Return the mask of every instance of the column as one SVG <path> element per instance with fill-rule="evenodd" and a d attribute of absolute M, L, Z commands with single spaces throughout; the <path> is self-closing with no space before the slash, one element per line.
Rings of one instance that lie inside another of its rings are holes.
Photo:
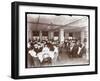
<path fill-rule="evenodd" d="M 27 31 L 27 42 L 28 42 L 30 38 L 32 41 L 32 31 Z"/>
<path fill-rule="evenodd" d="M 85 36 L 83 35 L 85 35 L 83 30 L 82 32 L 81 30 L 81 42 L 83 43 Z"/>
<path fill-rule="evenodd" d="M 65 39 L 68 39 L 69 35 L 69 33 L 67 32 L 65 32 Z"/>
<path fill-rule="evenodd" d="M 39 38 L 41 42 L 42 40 L 42 31 L 40 29 L 39 34 Z"/>
<path fill-rule="evenodd" d="M 29 23 L 27 25 L 27 42 L 28 42 L 30 38 L 31 41 L 33 36 L 32 29 Z"/>
<path fill-rule="evenodd" d="M 64 41 L 64 29 L 60 29 L 59 34 L 59 39 L 61 45 Z"/>
<path fill-rule="evenodd" d="M 48 31 L 48 38 L 50 41 L 50 31 Z"/>
<path fill-rule="evenodd" d="M 48 36 L 49 40 L 54 39 L 54 32 L 52 31 L 51 30 L 48 34 Z"/>

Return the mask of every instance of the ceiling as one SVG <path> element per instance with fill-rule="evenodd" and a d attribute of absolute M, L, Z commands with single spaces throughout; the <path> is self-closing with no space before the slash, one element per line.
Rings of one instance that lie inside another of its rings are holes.
<path fill-rule="evenodd" d="M 27 26 L 32 30 L 38 30 L 47 31 L 51 31 L 56 30 L 56 31 L 62 28 L 63 29 L 67 31 L 72 30 L 79 30 L 79 31 L 87 27 L 88 25 L 88 17 L 86 16 L 77 16 L 71 15 L 73 16 L 65 15 L 58 15 L 60 16 L 54 15 L 48 15 L 44 14 L 46 15 L 42 14 L 27 14 L 27 24 L 28 22 Z"/>

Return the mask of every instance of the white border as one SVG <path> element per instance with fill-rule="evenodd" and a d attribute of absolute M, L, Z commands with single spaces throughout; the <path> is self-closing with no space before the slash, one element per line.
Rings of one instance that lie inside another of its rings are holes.
<path fill-rule="evenodd" d="M 95 14 L 94 10 L 79 9 L 67 8 L 63 8 L 47 7 L 31 6 L 21 6 L 23 5 L 19 6 L 19 74 L 20 76 L 31 75 L 35 75 L 48 74 L 67 73 L 82 72 L 95 71 L 95 43 L 94 45 L 95 41 Z M 44 68 L 32 68 L 26 69 L 25 66 L 25 12 L 34 12 L 49 13 L 56 13 L 71 14 L 79 14 L 90 15 L 90 65 L 88 66 L 83 66 L 67 67 L 60 67 Z"/>

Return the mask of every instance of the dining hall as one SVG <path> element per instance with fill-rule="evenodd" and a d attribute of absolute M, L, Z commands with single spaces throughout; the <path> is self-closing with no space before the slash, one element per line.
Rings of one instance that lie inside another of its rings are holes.
<path fill-rule="evenodd" d="M 27 39 L 26 45 L 27 45 L 26 51 L 27 49 L 26 60 L 26 66 L 27 68 L 38 67 L 57 66 L 63 66 L 80 65 L 84 65 L 89 64 L 89 42 L 88 44 L 89 38 L 89 16 L 84 15 L 66 14 L 39 14 L 29 13 L 26 15 L 27 27 L 26 25 L 27 32 L 26 30 L 27 36 L 26 35 Z"/>

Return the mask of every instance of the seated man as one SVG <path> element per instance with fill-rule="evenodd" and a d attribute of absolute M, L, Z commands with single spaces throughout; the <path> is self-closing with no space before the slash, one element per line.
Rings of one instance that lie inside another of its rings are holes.
<path fill-rule="evenodd" d="M 71 58 L 76 57 L 77 57 L 78 53 L 77 55 L 78 51 L 78 46 L 76 42 L 77 41 L 71 43 L 70 52 L 70 57 L 73 57 Z"/>
<path fill-rule="evenodd" d="M 52 63 L 51 59 L 52 60 L 50 57 L 46 57 L 48 58 L 44 58 L 41 64 L 44 65 L 51 65 Z"/>
<path fill-rule="evenodd" d="M 86 44 L 85 43 L 80 45 L 80 49 L 78 53 L 79 57 L 87 56 L 86 55 Z"/>

